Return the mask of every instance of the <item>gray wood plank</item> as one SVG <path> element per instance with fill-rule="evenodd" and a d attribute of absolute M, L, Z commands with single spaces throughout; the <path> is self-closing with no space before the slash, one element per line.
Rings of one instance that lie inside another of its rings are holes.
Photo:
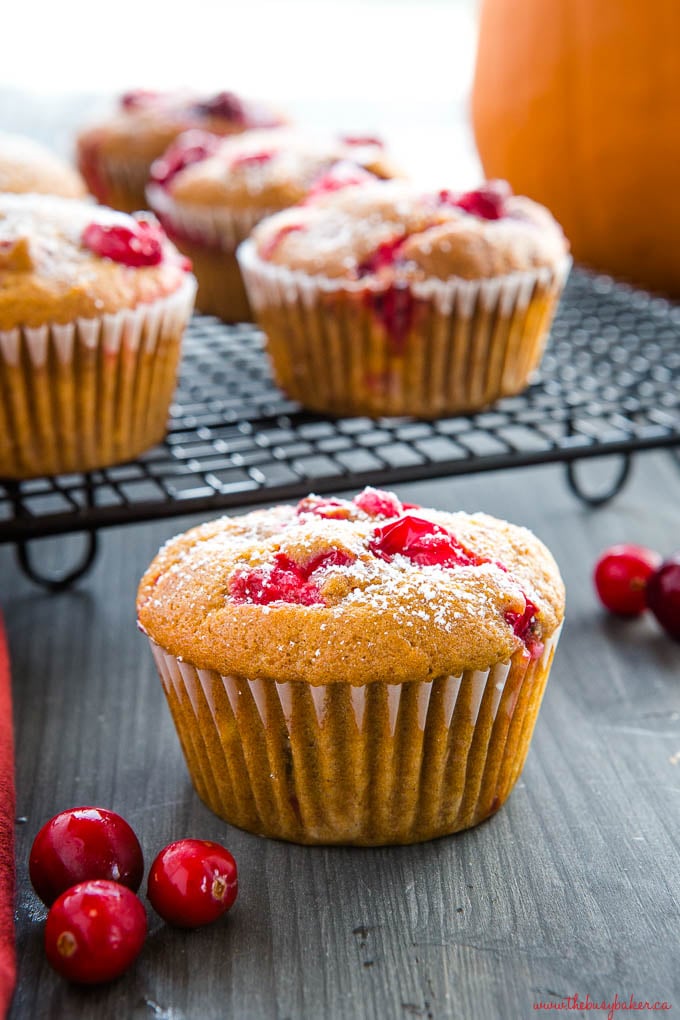
<path fill-rule="evenodd" d="M 680 1003 L 678 940 L 680 913 L 680 647 L 663 637 L 648 618 L 626 625 L 601 613 L 591 588 L 590 571 L 600 549 L 617 540 L 634 540 L 670 552 L 679 541 L 680 472 L 668 454 L 638 456 L 632 481 L 610 508 L 586 511 L 567 493 L 559 468 L 541 468 L 401 486 L 403 498 L 448 508 L 483 509 L 531 527 L 547 542 L 560 562 L 568 588 L 567 621 L 525 771 L 507 805 L 489 822 L 467 833 L 414 847 L 381 849 L 305 848 L 254 838 L 219 821 L 201 804 L 191 787 L 148 650 L 134 626 L 134 597 L 137 579 L 161 542 L 194 520 L 167 521 L 102 533 L 102 553 L 91 575 L 73 592 L 47 597 L 20 576 L 9 548 L 0 547 L 0 588 L 13 659 L 17 750 L 18 838 L 17 928 L 20 976 L 11 1019 L 117 1017 L 213 1020 L 227 1016 L 252 1020 L 378 1020 L 419 1017 L 512 1020 L 536 1015 L 532 1003 L 577 994 L 595 999 L 630 996 Z M 169 840 L 188 835 L 217 839 L 230 847 L 240 865 L 241 895 L 231 915 L 212 927 L 195 933 L 172 931 L 150 913 L 150 938 L 136 967 L 113 985 L 92 990 L 72 988 L 50 971 L 41 949 L 43 911 L 28 884 L 27 861 L 31 840 L 44 819 L 76 803 L 97 803 L 119 810 L 138 831 L 148 859 Z M 78 540 L 47 541 L 39 553 L 46 563 L 68 554 Z M 595 463 L 583 468 L 596 478 L 602 471 Z"/>

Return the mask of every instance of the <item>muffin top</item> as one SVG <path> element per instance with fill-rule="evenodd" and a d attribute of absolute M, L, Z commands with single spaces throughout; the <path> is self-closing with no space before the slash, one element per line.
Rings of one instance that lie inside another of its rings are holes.
<path fill-rule="evenodd" d="M 416 185 L 398 180 L 320 196 L 314 203 L 281 212 L 261 222 L 252 235 L 258 257 L 287 268 L 342 281 L 367 282 L 367 278 L 404 281 L 456 277 L 470 280 L 487 278 L 544 267 L 555 268 L 562 262 L 569 248 L 560 227 L 546 209 L 527 198 L 513 195 L 507 182 L 492 181 L 469 193 L 445 191 L 426 193 Z"/>
<path fill-rule="evenodd" d="M 69 198 L 81 198 L 87 194 L 85 185 L 77 171 L 38 142 L 23 136 L 0 132 L 0 192 L 15 193 L 35 193 L 57 195 Z"/>
<path fill-rule="evenodd" d="M 7 330 L 19 326 L 37 327 L 46 323 L 68 323 L 79 317 L 89 318 L 150 302 L 176 291 L 186 278 L 190 263 L 176 251 L 153 217 L 134 217 L 86 202 L 49 196 L 0 194 L 0 329 Z"/>
<path fill-rule="evenodd" d="M 256 208 L 266 212 L 285 208 L 309 198 L 334 192 L 347 186 L 395 176 L 396 172 L 386 156 L 381 142 L 373 138 L 317 138 L 288 130 L 249 131 L 237 137 L 221 138 L 194 131 L 181 135 L 152 167 L 150 197 L 153 203 L 154 190 L 159 186 L 177 202 L 198 205 Z"/>
<path fill-rule="evenodd" d="M 537 658 L 564 616 L 564 590 L 559 571 L 548 549 L 530 532 L 484 514 L 448 513 L 401 503 L 394 494 L 368 488 L 350 501 L 309 496 L 296 506 L 282 506 L 209 522 L 169 541 L 160 551 L 141 580 L 137 603 L 139 627 L 164 649 L 200 668 L 280 682 L 302 680 L 318 685 L 341 681 L 362 684 L 377 681 L 404 682 L 457 674 L 466 669 L 485 669 L 518 653 Z"/>
<path fill-rule="evenodd" d="M 273 127 L 283 123 L 284 119 L 280 113 L 262 104 L 244 99 L 231 92 L 222 92 L 210 97 L 202 97 L 186 92 L 162 92 L 135 90 L 125 94 L 120 98 L 118 110 L 107 120 L 83 130 L 77 139 L 80 159 L 93 150 L 112 157 L 133 157 L 138 160 L 150 162 L 162 154 L 175 137 L 191 128 L 199 128 L 218 135 L 238 133 L 254 128 Z"/>

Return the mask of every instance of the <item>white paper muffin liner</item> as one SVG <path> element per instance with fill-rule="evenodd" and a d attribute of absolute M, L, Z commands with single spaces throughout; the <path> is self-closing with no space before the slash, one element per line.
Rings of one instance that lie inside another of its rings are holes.
<path fill-rule="evenodd" d="M 131 213 L 146 208 L 145 187 L 149 176 L 151 161 L 129 152 L 123 156 L 105 153 L 86 144 L 78 146 L 78 166 L 92 193 L 96 195 L 99 201 L 116 209 Z"/>
<path fill-rule="evenodd" d="M 200 205 L 196 203 L 178 202 L 163 187 L 149 183 L 146 192 L 149 205 L 162 221 L 168 224 L 173 232 L 194 242 L 233 253 L 239 244 L 249 236 L 255 225 L 276 210 L 252 207 L 240 208 L 230 208 L 223 205 Z"/>
<path fill-rule="evenodd" d="M 258 834 L 304 843 L 375 845 L 417 842 L 473 826 L 496 811 L 505 800 L 522 770 L 559 635 L 559 629 L 546 642 L 541 657 L 532 661 L 523 651 L 485 671 L 470 670 L 426 682 L 377 682 L 358 687 L 342 681 L 316 687 L 300 681 L 284 683 L 221 675 L 178 659 L 150 639 L 152 651 L 194 786 L 207 805 L 226 821 Z"/>
<path fill-rule="evenodd" d="M 556 268 L 545 267 L 488 280 L 435 279 L 411 282 L 402 289 L 403 300 L 415 301 L 411 327 L 401 343 L 394 343 L 376 311 L 374 297 L 385 293 L 385 285 L 374 277 L 360 280 L 332 279 L 293 270 L 259 258 L 251 239 L 240 245 L 237 255 L 251 305 L 265 334 L 276 380 L 289 396 L 316 411 L 339 414 L 410 415 L 429 418 L 481 409 L 503 396 L 516 394 L 525 388 L 541 359 L 552 317 L 572 262 L 567 256 Z"/>
<path fill-rule="evenodd" d="M 91 319 L 79 319 L 67 324 L 46 324 L 36 328 L 20 327 L 0 332 L 0 476 L 18 478 L 96 469 L 134 456 L 164 436 L 169 406 L 174 390 L 182 336 L 193 307 L 196 285 L 194 278 L 188 275 L 176 291 L 154 302 Z"/>

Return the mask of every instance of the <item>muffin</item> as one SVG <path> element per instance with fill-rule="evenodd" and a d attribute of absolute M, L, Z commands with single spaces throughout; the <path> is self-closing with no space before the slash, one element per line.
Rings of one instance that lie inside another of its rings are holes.
<path fill-rule="evenodd" d="M 563 619 L 564 591 L 558 568 L 547 549 L 530 532 L 484 514 L 446 513 L 401 503 L 394 494 L 368 488 L 351 501 L 310 496 L 299 503 L 215 520 L 168 541 L 142 578 L 137 601 L 139 627 L 148 636 L 194 786 L 205 803 L 222 818 L 254 833 L 301 843 L 375 845 L 418 842 L 474 826 L 495 812 L 505 801 L 523 767 Z"/>
<path fill-rule="evenodd" d="M 154 218 L 133 217 L 77 200 L 33 195 L 0 195 L 0 476 L 16 478 L 93 469 L 130 458 L 163 437 L 178 364 L 182 334 L 193 305 L 195 282 L 186 259 L 175 250 Z"/>
<path fill-rule="evenodd" d="M 15 193 L 35 193 L 56 195 L 68 198 L 83 198 L 87 193 L 84 183 L 77 171 L 38 142 L 23 136 L 0 132 L 0 192 Z"/>
<path fill-rule="evenodd" d="M 276 381 L 288 395 L 311 410 L 340 415 L 408 415 L 430 418 L 474 411 L 525 388 L 541 358 L 548 330 L 570 263 L 564 234 L 547 210 L 528 199 L 512 195 L 505 182 L 490 182 L 470 193 L 424 193 L 414 184 L 387 182 L 327 195 L 309 206 L 290 209 L 262 221 L 238 254 L 250 302 L 266 336 Z"/>
<path fill-rule="evenodd" d="M 211 97 L 201 97 L 183 92 L 160 92 L 137 90 L 122 95 L 116 113 L 107 120 L 83 130 L 77 140 L 78 165 L 90 191 L 100 202 L 121 210 L 130 212 L 146 208 L 145 189 L 152 162 L 162 154 L 179 134 L 192 128 L 197 128 L 219 135 L 230 135 L 254 128 L 273 127 L 284 122 L 281 114 L 261 104 L 245 100 L 230 92 L 223 92 Z"/>
<path fill-rule="evenodd" d="M 255 224 L 270 214 L 303 201 L 356 184 L 396 176 L 379 140 L 371 138 L 319 139 L 280 129 L 272 131 L 255 131 L 225 140 L 193 131 L 181 136 L 152 168 L 150 185 L 147 189 L 148 205 L 153 209 L 178 247 L 192 259 L 199 286 L 196 306 L 203 311 L 216 314 L 229 323 L 252 318 L 235 255 L 236 247 L 247 238 Z"/>

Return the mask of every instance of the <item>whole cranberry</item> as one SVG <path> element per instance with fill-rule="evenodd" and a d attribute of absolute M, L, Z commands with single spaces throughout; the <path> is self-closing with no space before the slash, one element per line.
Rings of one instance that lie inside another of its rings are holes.
<path fill-rule="evenodd" d="M 144 943 L 147 927 L 146 914 L 142 903 L 134 893 L 116 882 L 96 880 L 79 883 L 62 894 L 51 907 L 46 921 L 44 937 L 46 954 L 50 964 L 61 975 L 74 982 L 92 984 L 109 981 L 121 975 L 136 959 Z"/>
<path fill-rule="evenodd" d="M 475 190 L 465 193 L 458 198 L 455 204 L 465 211 L 482 219 L 495 220 L 502 218 L 505 213 L 505 202 L 513 194 L 509 185 L 505 180 L 490 180 Z"/>
<path fill-rule="evenodd" d="M 371 517 L 382 517 L 387 518 L 399 516 L 403 511 L 403 505 L 396 495 L 392 492 L 378 489 L 368 486 L 354 498 L 353 503 Z"/>
<path fill-rule="evenodd" d="M 646 609 L 646 589 L 648 580 L 662 560 L 659 554 L 645 547 L 628 544 L 620 544 L 608 548 L 601 556 L 596 565 L 594 573 L 594 582 L 597 593 L 603 605 L 611 612 L 623 616 L 638 616 Z"/>
<path fill-rule="evenodd" d="M 143 877 L 144 864 L 141 847 L 133 830 L 121 816 L 111 811 L 96 807 L 77 807 L 62 812 L 50 820 L 40 829 L 33 843 L 29 860 L 30 879 L 37 894 L 48 907 L 64 891 L 77 883 L 90 879 L 107 879 L 121 884 L 136 892 Z"/>
<path fill-rule="evenodd" d="M 147 895 L 153 907 L 164 920 L 179 927 L 195 928 L 210 923 L 230 909 L 236 899 L 238 891 L 237 866 L 232 854 L 224 847 L 214 842 L 194 839 L 183 839 L 170 844 L 160 851 L 151 867 L 148 880 Z"/>
<path fill-rule="evenodd" d="M 163 155 L 153 162 L 151 169 L 151 178 L 154 183 L 164 187 L 170 184 L 174 177 L 187 167 L 207 159 L 214 155 L 220 145 L 220 141 L 218 137 L 197 129 L 192 129 L 182 134 L 166 151 Z"/>
<path fill-rule="evenodd" d="M 120 104 L 123 109 L 128 110 L 132 110 L 153 104 L 159 98 L 160 94 L 156 91 L 144 89 L 135 89 L 123 93 L 120 98 Z"/>
<path fill-rule="evenodd" d="M 347 160 L 337 162 L 315 179 L 312 183 L 303 204 L 309 204 L 321 196 L 341 190 L 347 187 L 356 186 L 375 181 L 377 177 L 362 167 Z"/>
<path fill-rule="evenodd" d="M 240 124 L 244 124 L 246 119 L 245 109 L 242 101 L 234 92 L 222 91 L 214 96 L 196 104 L 196 110 L 201 114 L 220 118 Z"/>
<path fill-rule="evenodd" d="M 466 566 L 480 563 L 482 560 L 463 546 L 453 535 L 441 526 L 428 520 L 407 513 L 383 526 L 375 527 L 369 541 L 369 547 L 375 555 L 389 562 L 397 555 L 402 555 L 421 566 L 434 565 L 445 567 Z"/>
<path fill-rule="evenodd" d="M 677 552 L 661 564 L 648 579 L 646 592 L 647 604 L 661 626 L 674 640 L 680 640 L 680 552 Z"/>
<path fill-rule="evenodd" d="M 95 254 L 130 267 L 157 266 L 163 259 L 163 250 L 164 232 L 158 223 L 137 214 L 136 218 L 128 217 L 128 223 L 103 224 L 94 221 L 87 225 L 82 235 L 82 244 Z"/>

